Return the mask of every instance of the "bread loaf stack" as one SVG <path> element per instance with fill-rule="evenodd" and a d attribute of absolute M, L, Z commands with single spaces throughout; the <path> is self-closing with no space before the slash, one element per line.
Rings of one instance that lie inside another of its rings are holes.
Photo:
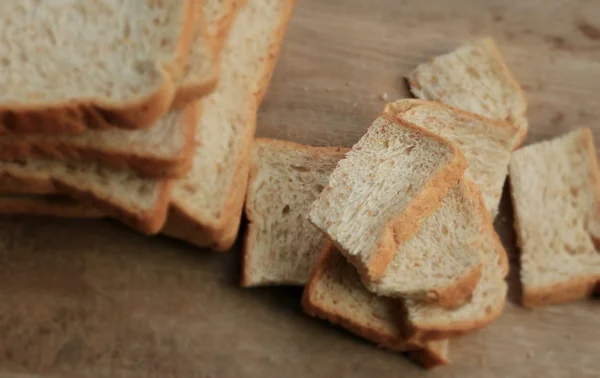
<path fill-rule="evenodd" d="M 0 210 L 4 213 L 31 213 L 61 216 L 107 216 L 115 218 L 144 233 L 151 234 L 160 232 L 219 250 L 228 249 L 235 239 L 240 220 L 248 167 L 246 159 L 255 130 L 257 108 L 267 87 L 293 4 L 293 0 L 196 0 L 142 1 L 114 0 L 34 3 L 11 0 L 2 6 L 3 12 L 12 15 L 6 29 L 3 56 L 3 96 L 0 101 Z"/>

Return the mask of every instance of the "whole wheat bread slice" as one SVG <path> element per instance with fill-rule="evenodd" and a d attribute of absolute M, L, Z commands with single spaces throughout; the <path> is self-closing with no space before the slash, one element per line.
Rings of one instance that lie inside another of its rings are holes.
<path fill-rule="evenodd" d="M 363 287 L 356 269 L 338 252 L 331 242 L 326 240 L 303 294 L 302 304 L 304 309 L 309 315 L 327 320 L 381 346 L 394 351 L 420 351 L 420 355 L 414 356 L 425 362 L 427 356 L 437 360 L 447 362 L 447 347 L 441 349 L 439 344 L 434 344 L 415 342 L 406 337 L 400 315 L 401 306 L 398 300 L 375 295 Z"/>
<path fill-rule="evenodd" d="M 518 147 L 526 137 L 528 126 L 526 115 L 527 104 L 525 96 L 519 84 L 507 66 L 493 39 L 485 38 L 460 47 L 454 51 L 434 58 L 430 61 L 420 65 L 409 74 L 408 79 L 411 91 L 418 98 L 442 102 L 481 115 L 513 124 L 520 130 L 514 142 L 514 148 Z"/>
<path fill-rule="evenodd" d="M 90 128 L 116 127 L 133 129 L 149 127 L 167 112 L 175 96 L 176 82 L 181 77 L 193 37 L 197 0 L 166 1 L 142 0 L 138 1 L 110 0 L 71 2 L 31 2 L 16 0 L 7 0 L 2 3 L 3 43 L 0 53 L 3 75 L 1 84 L 4 89 L 0 98 L 0 136 L 6 132 L 25 133 L 78 133 Z"/>
<path fill-rule="evenodd" d="M 75 218 L 97 218 L 105 216 L 102 212 L 92 207 L 80 203 L 67 196 L 59 195 L 20 195 L 0 194 L 0 214 L 5 215 L 22 215 L 20 214 Z"/>
<path fill-rule="evenodd" d="M 444 308 L 450 308 L 462 302 L 472 294 L 479 282 L 482 274 L 485 244 L 491 243 L 490 238 L 481 232 L 490 220 L 476 185 L 468 179 L 462 179 L 448 194 L 442 201 L 441 206 L 428 217 L 422 221 L 420 229 L 404 243 L 398 246 L 392 261 L 379 279 L 371 281 L 363 279 L 365 286 L 374 293 L 389 297 L 402 297 Z"/>
<path fill-rule="evenodd" d="M 433 213 L 440 205 L 443 198 L 464 173 L 466 162 L 462 153 L 447 141 L 421 128 L 387 114 L 383 114 L 374 121 L 360 141 L 352 147 L 331 175 L 327 186 L 310 208 L 309 219 L 314 225 L 327 235 L 358 270 L 364 280 L 371 281 L 379 279 L 392 260 L 398 247 L 418 231 L 421 221 Z"/>
<path fill-rule="evenodd" d="M 563 303 L 587 296 L 593 292 L 595 283 L 600 280 L 600 255 L 594 246 L 593 227 L 599 219 L 600 186 L 593 137 L 589 129 L 583 128 L 553 139 L 522 148 L 513 154 L 510 164 L 511 193 L 515 217 L 515 227 L 521 252 L 521 280 L 523 288 L 522 305 L 529 307 Z"/>
<path fill-rule="evenodd" d="M 312 203 L 327 184 L 329 176 L 348 149 L 329 147 L 313 147 L 290 142 L 270 139 L 256 139 L 253 146 L 252 163 L 246 198 L 245 211 L 248 222 L 245 238 L 241 286 L 277 285 L 303 285 L 307 282 L 319 252 L 323 236 L 307 219 L 308 211 Z"/>
<path fill-rule="evenodd" d="M 513 143 L 518 131 L 517 127 L 508 123 L 494 120 L 436 102 L 411 99 L 405 99 L 388 104 L 383 112 L 393 114 L 443 137 L 456 145 L 464 154 L 467 161 L 465 176 L 471 179 L 478 185 L 481 192 L 487 209 L 494 219 L 497 214 L 504 183 L 508 172 L 508 166 Z"/>
<path fill-rule="evenodd" d="M 196 245 L 226 251 L 233 243 L 237 235 L 245 196 L 248 176 L 250 151 L 256 128 L 257 107 L 266 90 L 278 55 L 279 47 L 292 11 L 294 0 L 247 0 L 246 5 L 240 8 L 224 46 L 221 65 L 221 79 L 216 90 L 203 100 L 203 111 L 196 138 L 201 142 L 201 147 L 196 149 L 192 169 L 184 179 L 178 181 L 173 192 L 171 208 L 168 221 L 164 231 L 167 235 L 185 240 Z"/>
<path fill-rule="evenodd" d="M 77 135 L 8 135 L 0 138 L 0 159 L 7 160 L 29 158 L 50 158 L 60 160 L 93 160 L 119 168 L 130 168 L 144 175 L 152 177 L 179 177 L 185 174 L 190 168 L 193 151 L 195 147 L 192 135 L 195 125 L 171 122 L 173 117 L 178 117 L 181 110 L 174 109 L 149 128 L 138 130 L 123 130 L 119 129 L 99 130 L 89 130 Z M 217 84 L 219 60 L 218 55 L 235 13 L 237 5 L 235 1 L 207 0 L 203 5 L 197 7 L 197 24 L 196 33 L 183 76 L 179 81 L 174 103 L 175 108 L 186 104 L 212 91 Z"/>

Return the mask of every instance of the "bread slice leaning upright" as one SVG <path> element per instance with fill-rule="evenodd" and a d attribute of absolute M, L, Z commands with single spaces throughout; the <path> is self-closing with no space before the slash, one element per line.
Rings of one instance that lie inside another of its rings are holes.
<path fill-rule="evenodd" d="M 356 270 L 338 251 L 332 243 L 326 240 L 315 265 L 309 281 L 303 293 L 302 306 L 309 315 L 325 319 L 350 331 L 382 347 L 395 351 L 422 351 L 412 356 L 428 367 L 449 363 L 447 341 L 429 342 L 414 341 L 406 337 L 401 316 L 401 306 L 399 300 L 375 295 L 369 291 L 361 284 L 359 276 Z"/>
<path fill-rule="evenodd" d="M 365 134 L 352 148 L 330 176 L 329 183 L 311 207 L 308 219 L 330 238 L 355 267 L 366 281 L 378 280 L 393 259 L 398 247 L 418 231 L 421 221 L 433 213 L 440 205 L 443 198 L 463 175 L 466 165 L 464 155 L 449 142 L 425 130 L 393 116 L 384 114 L 374 121 Z"/>
<path fill-rule="evenodd" d="M 531 307 L 563 303 L 587 296 L 593 292 L 596 282 L 600 281 L 600 256 L 594 244 L 595 228 L 600 217 L 600 179 L 598 172 L 593 137 L 589 129 L 583 128 L 550 140 L 525 147 L 515 152 L 511 158 L 510 167 L 511 193 L 515 217 L 515 227 L 521 252 L 521 280 L 523 288 L 522 304 Z"/>
<path fill-rule="evenodd" d="M 307 282 L 319 252 L 324 235 L 307 220 L 308 209 L 313 202 L 327 184 L 329 176 L 339 160 L 343 158 L 348 149 L 331 147 L 314 147 L 278 140 L 257 138 L 254 142 L 252 154 L 252 164 L 246 198 L 245 211 L 248 222 L 243 253 L 242 286 L 275 285 L 303 285 Z"/>
<path fill-rule="evenodd" d="M 174 98 L 177 80 L 181 77 L 193 37 L 195 9 L 199 2 L 193 0 L 167 1 L 142 0 L 136 1 L 110 0 L 75 2 L 45 2 L 31 3 L 14 0 L 3 2 L 2 14 L 4 29 L 0 59 L 3 63 L 3 90 L 0 96 L 0 135 L 10 132 L 19 133 L 79 133 L 91 127 L 100 128 L 116 127 L 132 129 L 149 127 L 167 112 Z"/>
<path fill-rule="evenodd" d="M 526 115 L 527 103 L 524 93 L 516 79 L 509 70 L 505 61 L 493 40 L 488 37 L 460 47 L 450 53 L 436 57 L 426 63 L 421 64 L 408 75 L 409 86 L 413 94 L 420 99 L 437 101 L 493 119 L 509 123 L 515 125 L 519 131 L 513 145 L 516 149 L 523 141 L 527 135 L 528 125 Z"/>

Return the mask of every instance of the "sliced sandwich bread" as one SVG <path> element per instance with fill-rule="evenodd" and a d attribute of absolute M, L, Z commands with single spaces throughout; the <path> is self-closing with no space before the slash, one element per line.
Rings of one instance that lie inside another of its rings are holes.
<path fill-rule="evenodd" d="M 515 219 L 515 227 L 521 252 L 521 280 L 523 288 L 523 306 L 530 307 L 563 303 L 587 296 L 593 292 L 596 282 L 600 281 L 600 255 L 594 245 L 594 226 L 600 217 L 600 186 L 593 137 L 589 129 L 583 128 L 553 139 L 522 148 L 513 154 L 510 164 L 510 180 Z"/>
<path fill-rule="evenodd" d="M 60 160 L 92 160 L 119 168 L 129 167 L 143 175 L 153 177 L 179 177 L 185 174 L 190 167 L 192 154 L 195 147 L 192 135 L 195 125 L 183 122 L 174 122 L 174 119 L 181 119 L 181 110 L 173 110 L 150 127 L 142 130 L 90 130 L 77 135 L 8 135 L 0 138 L 0 159 L 49 158 Z M 174 105 L 180 106 L 195 100 L 213 90 L 217 83 L 218 65 L 218 54 L 236 11 L 236 3 L 232 1 L 207 0 L 202 6 L 197 7 L 197 29 L 184 74 L 178 84 Z M 209 17 L 205 20 L 204 13 L 208 13 Z"/>
<path fill-rule="evenodd" d="M 0 194 L 0 214 L 5 215 L 18 215 L 22 214 L 74 218 L 96 218 L 105 216 L 102 212 L 92 207 L 80 203 L 67 196 L 57 195 L 20 195 Z"/>
<path fill-rule="evenodd" d="M 525 96 L 519 84 L 509 70 L 493 39 L 485 38 L 461 47 L 450 53 L 436 57 L 430 61 L 420 65 L 409 74 L 408 79 L 411 91 L 416 97 L 427 100 L 437 101 L 497 120 L 503 121 L 515 125 L 519 130 L 514 142 L 514 148 L 518 147 L 526 137 L 528 126 L 526 115 L 527 104 Z"/>
<path fill-rule="evenodd" d="M 366 281 L 378 280 L 392 260 L 398 247 L 418 231 L 421 221 L 433 213 L 440 205 L 443 198 L 462 176 L 466 167 L 466 162 L 462 153 L 449 142 L 434 134 L 388 114 L 384 114 L 376 119 L 358 143 L 354 145 L 330 176 L 329 183 L 311 207 L 309 218 L 312 223 L 329 237 L 356 268 Z"/>
<path fill-rule="evenodd" d="M 203 100 L 203 110 L 197 137 L 202 144 L 195 152 L 193 168 L 184 179 L 178 181 L 174 189 L 170 214 L 164 233 L 199 246 L 222 250 L 228 249 L 236 239 L 241 217 L 248 176 L 250 153 L 256 127 L 256 118 L 258 103 L 265 91 L 274 68 L 282 38 L 294 4 L 293 0 L 247 0 L 245 6 L 241 7 L 226 41 L 222 55 L 221 79 L 216 90 Z"/>
<path fill-rule="evenodd" d="M 452 307 L 462 302 L 472 294 L 480 280 L 483 267 L 483 247 L 491 242 L 489 236 L 481 232 L 491 223 L 477 187 L 467 179 L 462 179 L 448 194 L 442 201 L 441 206 L 422 222 L 419 230 L 404 243 L 398 246 L 394 258 L 380 278 L 374 281 L 362 280 L 366 287 L 371 291 L 377 294 L 390 297 L 402 297 L 444 308 Z"/>
<path fill-rule="evenodd" d="M 504 183 L 508 172 L 508 165 L 513 144 L 518 131 L 515 126 L 505 122 L 497 121 L 436 102 L 411 99 L 403 99 L 387 105 L 384 112 L 392 114 L 441 136 L 456 145 L 464 154 L 468 164 L 464 175 L 473 180 L 478 186 L 482 194 L 487 209 L 494 219 L 497 214 Z"/>
<path fill-rule="evenodd" d="M 312 203 L 327 184 L 329 176 L 347 149 L 330 147 L 311 147 L 290 142 L 268 139 L 256 139 L 252 150 L 252 164 L 246 198 L 245 211 L 248 221 L 243 255 L 242 286 L 254 286 L 280 284 L 303 285 L 307 282 L 319 252 L 323 236 L 307 219 L 308 211 Z"/>
<path fill-rule="evenodd" d="M 359 276 L 356 270 L 336 249 L 330 241 L 326 241 L 303 294 L 302 304 L 304 309 L 309 315 L 325 319 L 383 347 L 396 351 L 422 351 L 414 356 L 425 362 L 427 357 L 447 364 L 447 347 L 440 348 L 440 344 L 415 342 L 406 337 L 400 315 L 401 306 L 399 300 L 378 296 L 370 292 L 361 284 Z"/>
<path fill-rule="evenodd" d="M 90 128 L 116 127 L 133 129 L 149 127 L 167 112 L 174 98 L 176 83 L 182 75 L 193 37 L 197 0 L 166 1 L 142 0 L 138 1 L 112 0 L 73 2 L 33 2 L 9 0 L 3 3 L 2 14 L 5 33 L 0 55 L 3 69 L 2 85 L 4 89 L 0 98 L 0 135 L 7 132 L 24 133 L 78 133 Z"/>

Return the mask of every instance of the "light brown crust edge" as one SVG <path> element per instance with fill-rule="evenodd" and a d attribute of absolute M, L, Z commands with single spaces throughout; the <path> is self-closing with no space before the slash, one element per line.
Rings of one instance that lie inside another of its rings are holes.
<path fill-rule="evenodd" d="M 431 215 L 441 204 L 442 199 L 446 196 L 451 188 L 458 183 L 459 179 L 463 176 L 467 163 L 465 158 L 461 151 L 445 139 L 439 136 L 400 118 L 387 114 L 380 115 L 393 123 L 399 124 L 447 146 L 453 155 L 451 161 L 432 175 L 411 203 L 400 216 L 390 221 L 386 226 L 377 248 L 365 266 L 357 261 L 357 257 L 345 255 L 358 269 L 361 276 L 368 282 L 376 281 L 381 277 L 387 267 L 391 262 L 397 250 L 397 246 L 402 244 L 418 231 L 421 221 Z"/>
<path fill-rule="evenodd" d="M 427 369 L 431 369 L 440 366 L 449 365 L 451 362 L 448 356 L 449 341 L 447 340 L 428 342 L 426 346 L 419 350 L 408 352 L 408 357 L 417 362 Z"/>
<path fill-rule="evenodd" d="M 104 129 L 110 127 L 115 127 L 127 129 L 137 129 L 150 127 L 168 111 L 175 94 L 175 81 L 179 77 L 182 67 L 185 63 L 193 35 L 196 1 L 186 0 L 187 8 L 183 13 L 181 36 L 173 62 L 161 62 L 158 67 L 163 73 L 163 80 L 156 93 L 139 100 L 116 104 L 92 98 L 80 100 L 72 100 L 65 104 L 53 103 L 33 106 L 25 105 L 14 107 L 5 107 L 0 110 L 0 136 L 10 133 L 22 134 L 35 133 L 80 133 L 90 128 Z M 39 125 L 45 125 L 42 130 Z M 88 122 L 91 118 L 95 122 Z"/>
<path fill-rule="evenodd" d="M 0 193 L 19 194 L 30 194 L 37 195 L 56 194 L 57 190 L 49 177 L 45 177 L 44 179 L 40 179 L 29 177 L 22 177 L 9 171 L 0 171 Z"/>
<path fill-rule="evenodd" d="M 253 255 L 255 235 L 258 231 L 258 226 L 255 222 L 254 211 L 252 205 L 254 201 L 255 192 L 251 191 L 252 185 L 259 171 L 259 167 L 256 161 L 256 154 L 254 153 L 259 144 L 276 146 L 291 150 L 307 152 L 316 156 L 331 153 L 346 153 L 350 148 L 334 147 L 316 147 L 308 145 L 299 144 L 294 142 L 268 138 L 255 138 L 251 152 L 249 174 L 244 211 L 247 223 L 242 253 L 242 265 L 240 283 L 241 287 L 250 287 L 262 285 L 273 284 L 273 282 L 264 282 L 252 279 L 251 263 Z M 318 232 L 315 228 L 315 232 Z"/>
<path fill-rule="evenodd" d="M 243 145 L 240 156 L 237 162 L 231 187 L 229 189 L 229 195 L 223 209 L 221 218 L 212 223 L 192 214 L 188 214 L 183 203 L 178 205 L 177 201 L 172 201 L 170 214 L 164 232 L 168 235 L 185 240 L 200 247 L 208 247 L 216 251 L 226 251 L 232 246 L 236 239 L 240 224 L 243 205 L 245 198 L 249 167 L 248 159 L 256 128 L 256 114 L 257 104 L 253 104 L 254 108 L 251 123 L 246 128 L 241 144 Z M 286 6 L 279 25 L 269 46 L 269 50 L 266 55 L 265 66 L 262 77 L 258 82 L 264 87 L 260 92 L 265 92 L 276 63 L 281 44 L 296 0 L 285 0 Z M 183 229 L 189 232 L 182 233 Z M 253 94 L 257 100 L 257 94 Z"/>
<path fill-rule="evenodd" d="M 34 215 L 73 218 L 95 218 L 104 217 L 103 213 L 96 209 L 79 203 L 68 197 L 59 195 L 41 196 L 4 196 L 0 195 L 0 214 L 7 215 Z"/>

